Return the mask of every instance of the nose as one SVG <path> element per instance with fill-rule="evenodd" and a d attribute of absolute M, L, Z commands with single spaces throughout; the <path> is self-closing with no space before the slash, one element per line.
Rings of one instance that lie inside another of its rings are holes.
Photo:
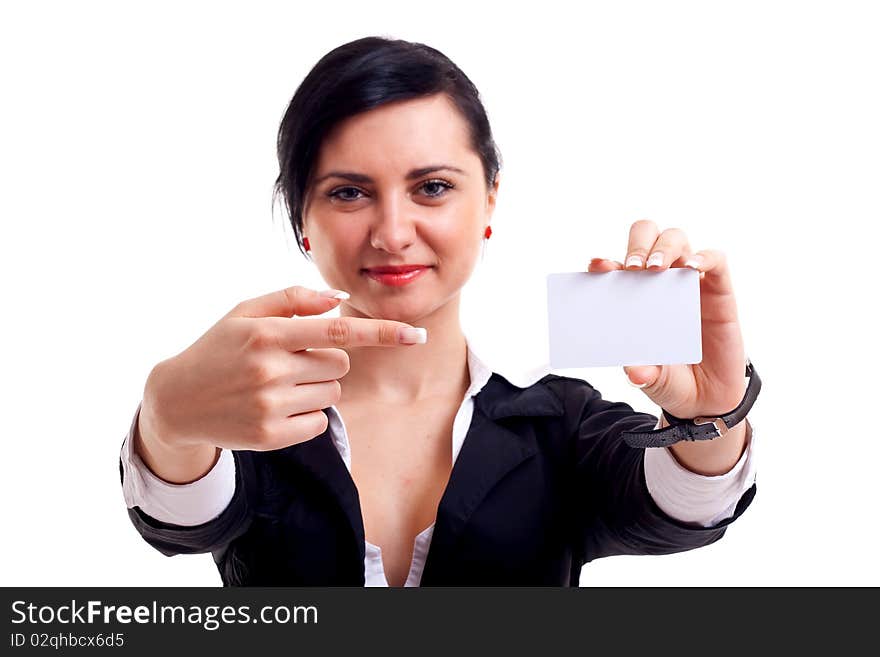
<path fill-rule="evenodd" d="M 376 215 L 371 231 L 370 241 L 374 248 L 391 253 L 398 253 L 403 251 L 415 241 L 416 233 L 416 224 L 412 208 L 407 207 L 406 199 L 396 194 L 386 194 L 377 206 Z"/>

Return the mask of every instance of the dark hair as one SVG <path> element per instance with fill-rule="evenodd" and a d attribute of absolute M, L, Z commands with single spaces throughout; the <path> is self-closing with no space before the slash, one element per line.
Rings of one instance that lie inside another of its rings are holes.
<path fill-rule="evenodd" d="M 371 36 L 352 41 L 336 48 L 322 57 L 297 88 L 281 122 L 277 139 L 277 153 L 280 167 L 273 198 L 282 197 L 301 252 L 306 255 L 302 242 L 302 226 L 305 197 L 321 143 L 331 129 L 346 118 L 390 102 L 443 93 L 447 94 L 469 126 L 472 147 L 482 161 L 487 187 L 492 187 L 501 165 L 501 156 L 493 138 L 487 115 L 475 86 L 465 74 L 444 54 L 424 44 L 382 37 Z"/>

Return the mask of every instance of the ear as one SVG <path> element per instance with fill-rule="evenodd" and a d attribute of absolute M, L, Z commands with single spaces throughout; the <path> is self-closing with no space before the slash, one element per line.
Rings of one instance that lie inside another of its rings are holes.
<path fill-rule="evenodd" d="M 310 214 L 309 210 L 311 198 L 307 197 L 302 210 L 302 224 L 301 228 L 304 236 L 309 236 L 309 227 L 310 223 L 309 220 Z"/>
<path fill-rule="evenodd" d="M 308 236 L 308 218 L 310 214 L 310 208 L 313 201 L 314 191 L 312 187 L 311 180 L 306 186 L 303 194 L 302 217 L 302 227 L 304 235 Z"/>
<path fill-rule="evenodd" d="M 500 172 L 496 173 L 493 185 L 489 189 L 487 196 L 487 218 L 490 218 L 495 209 L 500 181 Z"/>

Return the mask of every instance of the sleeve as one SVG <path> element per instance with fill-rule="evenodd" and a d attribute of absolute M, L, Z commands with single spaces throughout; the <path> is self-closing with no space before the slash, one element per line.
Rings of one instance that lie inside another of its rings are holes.
<path fill-rule="evenodd" d="M 668 447 L 645 450 L 645 476 L 648 489 L 653 499 L 664 513 L 681 521 L 711 527 L 732 516 L 741 497 L 755 482 L 754 429 L 748 417 L 746 423 L 746 446 L 743 454 L 735 466 L 728 472 L 717 476 L 704 476 L 691 471 L 681 465 Z"/>
<path fill-rule="evenodd" d="M 145 541 L 167 556 L 211 552 L 220 549 L 245 532 L 250 523 L 252 506 L 248 498 L 252 493 L 254 469 L 250 458 L 246 452 L 223 450 L 219 460 L 205 476 L 191 484 L 176 485 L 164 481 L 151 472 L 134 450 L 133 443 L 141 408 L 139 404 L 130 428 L 121 446 L 119 463 L 121 483 L 130 520 Z"/>
<path fill-rule="evenodd" d="M 750 504 L 756 492 L 756 485 L 752 484 L 738 499 L 730 516 L 709 527 L 680 520 L 666 513 L 657 503 L 649 491 L 645 470 L 645 449 L 629 447 L 624 441 L 622 433 L 628 430 L 646 430 L 656 426 L 659 418 L 651 414 L 635 411 L 628 403 L 603 400 L 598 390 L 583 381 L 571 379 L 579 384 L 566 386 L 565 402 L 573 419 L 576 513 L 576 526 L 582 552 L 582 564 L 597 558 L 615 555 L 667 554 L 689 550 L 713 543 L 723 537 L 727 526 L 739 517 Z"/>
<path fill-rule="evenodd" d="M 217 462 L 208 473 L 196 481 L 186 484 L 175 484 L 167 482 L 154 474 L 134 450 L 134 432 L 130 431 L 124 440 L 120 455 L 123 471 L 123 494 L 128 508 L 138 507 L 149 516 L 166 523 L 187 526 L 203 524 L 219 516 L 229 504 L 235 492 L 235 469 L 234 458 L 229 450 L 223 449 Z"/>

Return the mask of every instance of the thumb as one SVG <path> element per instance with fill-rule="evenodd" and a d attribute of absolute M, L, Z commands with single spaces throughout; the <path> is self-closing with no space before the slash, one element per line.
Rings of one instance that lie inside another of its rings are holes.
<path fill-rule="evenodd" d="M 662 369 L 658 366 L 634 366 L 626 367 L 625 365 L 624 370 L 631 385 L 640 388 L 644 388 L 651 385 L 656 382 L 660 375 Z"/>
<path fill-rule="evenodd" d="M 228 313 L 226 317 L 286 317 L 316 315 L 322 314 L 337 306 L 340 300 L 349 298 L 349 294 L 343 291 L 331 289 L 320 292 L 303 286 L 293 286 L 243 301 Z"/>

